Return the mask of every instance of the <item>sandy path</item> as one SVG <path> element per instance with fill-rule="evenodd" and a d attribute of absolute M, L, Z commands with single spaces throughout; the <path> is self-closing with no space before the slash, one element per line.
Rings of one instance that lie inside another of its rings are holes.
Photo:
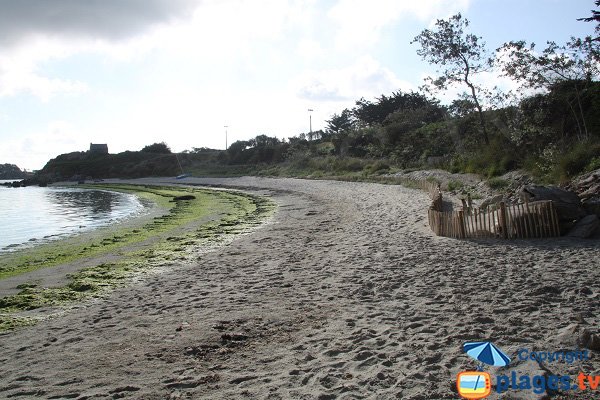
<path fill-rule="evenodd" d="M 236 178 L 232 179 L 193 179 L 196 183 L 232 185 L 270 196 L 281 206 L 273 222 L 223 248 L 201 256 L 196 265 L 183 265 L 113 293 L 110 297 L 75 309 L 60 317 L 0 337 L 0 398 L 128 398 L 151 399 L 182 398 L 229 399 L 417 399 L 458 398 L 453 388 L 457 372 L 476 365 L 460 351 L 464 341 L 491 340 L 511 356 L 521 347 L 544 352 L 576 348 L 578 335 L 582 328 L 597 329 L 600 306 L 600 247 L 597 242 L 546 241 L 468 242 L 434 237 L 425 226 L 425 210 L 429 201 L 424 193 L 400 187 L 371 184 L 284 179 Z M 597 358 L 581 363 L 554 363 L 547 366 L 552 372 L 576 375 L 579 370 L 600 376 L 600 363 Z M 514 362 L 510 370 L 532 374 L 541 373 L 537 362 Z M 521 391 L 502 398 L 534 398 L 532 392 Z"/>

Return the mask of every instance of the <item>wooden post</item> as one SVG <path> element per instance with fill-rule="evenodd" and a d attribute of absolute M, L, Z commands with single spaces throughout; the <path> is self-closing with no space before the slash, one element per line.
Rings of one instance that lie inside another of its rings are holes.
<path fill-rule="evenodd" d="M 542 203 L 538 205 L 537 214 L 540 238 L 544 238 L 545 237 L 544 232 L 544 214 L 543 216 L 544 203 Z"/>
<path fill-rule="evenodd" d="M 504 202 L 500 202 L 500 208 L 499 221 L 502 232 L 502 237 L 505 239 L 509 238 L 508 237 L 508 226 L 507 221 L 506 206 Z"/>
<path fill-rule="evenodd" d="M 530 239 L 535 237 L 535 235 L 534 224 L 532 223 L 531 210 L 528 202 L 525 202 L 526 215 L 527 217 L 526 219 L 528 227 L 528 238 Z"/>
<path fill-rule="evenodd" d="M 466 238 L 465 220 L 464 217 L 464 210 L 463 212 L 462 210 L 458 212 L 458 214 L 459 222 L 458 220 L 460 233 L 460 238 Z"/>
<path fill-rule="evenodd" d="M 518 204 L 517 207 L 518 207 L 519 217 L 519 225 L 520 237 L 521 239 L 526 238 L 527 238 L 527 231 L 525 218 L 526 218 L 525 212 L 524 208 L 522 204 Z"/>
<path fill-rule="evenodd" d="M 550 220 L 549 207 L 549 203 L 545 203 L 543 206 L 543 211 L 542 215 L 544 220 L 543 225 L 544 237 L 550 237 L 552 236 L 550 231 L 549 230 L 551 224 Z"/>
<path fill-rule="evenodd" d="M 558 222 L 558 217 L 553 202 L 551 202 L 551 215 L 552 225 L 553 231 L 555 236 L 558 237 L 560 236 L 560 230 Z"/>

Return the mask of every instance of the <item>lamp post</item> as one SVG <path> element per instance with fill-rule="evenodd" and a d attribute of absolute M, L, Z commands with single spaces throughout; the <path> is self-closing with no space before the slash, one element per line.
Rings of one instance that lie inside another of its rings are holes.
<path fill-rule="evenodd" d="M 224 126 L 225 130 L 225 150 L 227 150 L 228 146 L 227 130 L 228 126 L 226 126 L 228 125 Z"/>
<path fill-rule="evenodd" d="M 311 109 L 308 109 L 309 115 L 309 137 L 311 141 L 312 139 L 312 115 L 311 113 L 315 110 Z"/>

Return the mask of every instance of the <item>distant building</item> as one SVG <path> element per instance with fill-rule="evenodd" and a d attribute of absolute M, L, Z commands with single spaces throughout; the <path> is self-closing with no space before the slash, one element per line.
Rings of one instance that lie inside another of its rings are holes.
<path fill-rule="evenodd" d="M 90 143 L 90 147 L 89 151 L 90 153 L 101 154 L 108 154 L 108 148 L 107 144 L 96 144 Z"/>

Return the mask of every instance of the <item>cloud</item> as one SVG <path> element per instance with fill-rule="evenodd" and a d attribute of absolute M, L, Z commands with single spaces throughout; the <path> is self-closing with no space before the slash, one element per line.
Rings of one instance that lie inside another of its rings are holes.
<path fill-rule="evenodd" d="M 87 150 L 89 143 L 71 124 L 65 121 L 56 120 L 49 123 L 42 130 L 26 134 L 19 137 L 8 139 L 3 139 L 3 144 L 0 148 L 0 159 L 4 162 L 10 163 L 29 170 L 39 169 L 44 166 L 50 157 L 55 157 L 61 153 Z"/>
<path fill-rule="evenodd" d="M 422 21 L 426 21 L 435 17 L 445 16 L 447 14 L 465 10 L 472 0 L 421 0 L 417 1 L 403 0 L 374 0 L 370 1 L 354 0 L 340 0 L 329 10 L 328 17 L 337 25 L 336 46 L 343 48 L 353 48 L 371 45 L 377 42 L 384 28 L 405 16 L 415 16 Z"/>
<path fill-rule="evenodd" d="M 198 4 L 197 0 L 56 0 L 50 2 L 46 0 L 0 0 L 0 45 L 9 46 L 34 36 L 67 37 L 67 38 L 78 37 L 116 41 L 134 36 L 143 32 L 153 25 L 164 23 L 189 15 Z"/>
<path fill-rule="evenodd" d="M 24 93 L 29 93 L 45 102 L 59 94 L 78 94 L 89 90 L 86 83 L 74 80 L 50 76 L 39 68 L 43 63 L 50 60 L 64 59 L 75 54 L 95 51 L 124 59 L 141 52 L 146 52 L 153 48 L 144 38 L 154 26 L 168 23 L 176 19 L 191 16 L 195 7 L 199 4 L 199 0 L 55 0 L 51 2 L 44 0 L 0 0 L 0 84 L 0 97 L 12 96 Z"/>
<path fill-rule="evenodd" d="M 302 59 L 307 60 L 314 60 L 320 57 L 324 57 L 326 53 L 319 42 L 311 39 L 302 39 L 297 46 L 296 52 Z"/>
<path fill-rule="evenodd" d="M 73 80 L 46 77 L 39 73 L 38 64 L 42 61 L 58 57 L 63 57 L 70 52 L 65 46 L 47 41 L 38 41 L 23 48 L 15 48 L 0 54 L 0 97 L 11 96 L 24 92 L 32 94 L 45 102 L 59 93 L 74 94 L 85 92 L 88 88 L 85 83 Z"/>
<path fill-rule="evenodd" d="M 345 68 L 304 73 L 297 81 L 297 96 L 303 99 L 314 101 L 333 101 L 356 100 L 362 97 L 369 97 L 391 92 L 399 89 L 408 90 L 413 88 L 411 84 L 401 80 L 390 70 L 382 66 L 370 56 L 364 56 L 352 65 Z"/>

